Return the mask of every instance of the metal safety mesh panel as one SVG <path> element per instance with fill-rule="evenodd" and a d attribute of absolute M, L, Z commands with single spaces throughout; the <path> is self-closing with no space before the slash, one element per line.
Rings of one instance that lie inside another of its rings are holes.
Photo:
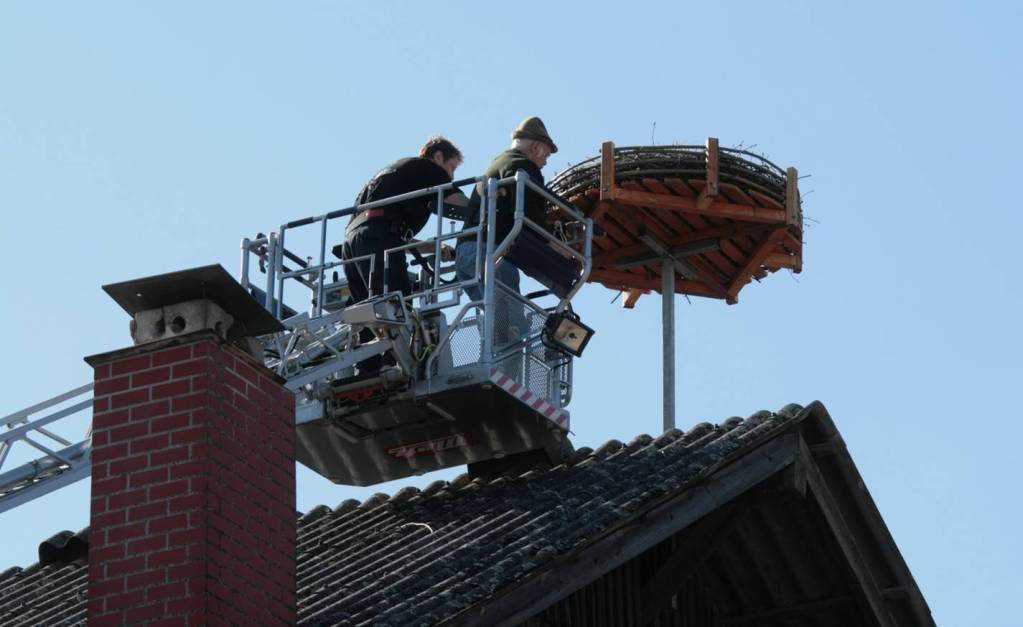
<path fill-rule="evenodd" d="M 475 317 L 467 317 L 462 320 L 452 335 L 449 344 L 452 366 L 458 367 L 480 363 L 482 350 L 482 337 L 479 324 L 479 319 Z"/>
<path fill-rule="evenodd" d="M 553 393 L 553 383 L 555 383 L 551 378 L 551 369 L 544 363 L 533 355 L 531 350 L 525 364 L 524 384 L 530 392 L 548 400 L 555 405 L 559 404 L 558 400 Z"/>
<path fill-rule="evenodd" d="M 530 310 L 522 312 L 518 319 L 521 327 L 511 329 L 519 332 L 513 337 L 507 337 L 502 345 L 496 343 L 498 350 L 515 342 L 519 342 L 528 337 L 536 338 L 527 344 L 519 347 L 518 351 L 501 359 L 497 367 L 505 374 L 527 389 L 531 393 L 547 400 L 557 406 L 561 406 L 560 381 L 561 377 L 553 369 L 564 360 L 562 355 L 547 348 L 539 339 L 539 334 L 548 318 L 546 313 Z M 516 314 L 504 316 L 505 321 Z"/>
<path fill-rule="evenodd" d="M 495 367 L 531 393 L 559 407 L 563 406 L 561 382 L 569 375 L 565 368 L 556 373 L 556 367 L 564 361 L 564 355 L 543 345 L 539 337 L 548 316 L 546 312 L 537 312 L 507 297 L 499 301 L 495 315 L 495 356 L 518 342 L 518 349 L 495 359 Z M 477 366 L 482 360 L 482 329 L 485 313 L 479 312 L 475 315 L 464 318 L 451 333 L 451 337 L 434 367 L 434 374 L 464 367 Z M 527 343 L 521 344 L 526 338 L 534 338 Z"/>
<path fill-rule="evenodd" d="M 529 322 L 526 318 L 525 305 L 505 293 L 500 289 L 496 289 L 497 293 L 495 297 L 494 318 L 494 347 L 497 352 L 512 344 L 519 341 L 526 336 L 529 330 Z"/>

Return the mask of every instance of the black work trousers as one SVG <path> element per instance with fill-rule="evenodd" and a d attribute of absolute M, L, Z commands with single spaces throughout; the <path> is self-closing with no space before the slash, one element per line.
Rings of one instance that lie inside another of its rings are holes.
<path fill-rule="evenodd" d="M 353 302 L 357 303 L 370 297 L 384 294 L 384 253 L 387 249 L 397 247 L 405 243 L 391 223 L 383 221 L 369 221 L 347 233 L 346 240 L 342 248 L 341 259 L 346 260 L 369 255 L 374 255 L 372 276 L 370 270 L 370 261 L 366 260 L 345 265 L 344 270 Z M 386 271 L 386 292 L 400 291 L 405 296 L 413 290 L 408 277 L 408 268 L 404 251 L 389 255 Z M 382 356 L 374 356 L 359 363 L 360 372 L 365 373 L 379 371 L 384 362 Z M 364 328 L 360 333 L 359 340 L 364 343 L 373 340 L 373 332 Z M 387 363 L 394 363 L 388 354 Z"/>
<path fill-rule="evenodd" d="M 371 296 L 376 296 L 384 293 L 384 251 L 401 245 L 405 243 L 391 223 L 383 221 L 369 221 L 348 233 L 342 251 L 342 259 L 346 260 L 369 255 L 374 255 L 372 276 L 370 276 L 370 261 L 366 260 L 345 265 L 344 270 L 352 297 L 353 302 L 359 302 Z M 389 255 L 386 272 L 386 292 L 399 291 L 407 296 L 411 291 L 404 251 Z"/>

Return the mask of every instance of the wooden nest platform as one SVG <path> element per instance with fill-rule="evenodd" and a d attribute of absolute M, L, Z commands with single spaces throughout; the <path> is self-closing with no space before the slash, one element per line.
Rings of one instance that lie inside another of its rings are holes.
<path fill-rule="evenodd" d="M 709 138 L 705 146 L 648 146 L 617 148 L 610 141 L 603 144 L 600 156 L 574 166 L 551 180 L 548 187 L 593 218 L 605 233 L 594 238 L 593 267 L 589 280 L 625 293 L 624 305 L 631 308 L 643 293 L 668 291 L 672 282 L 676 293 L 722 299 L 734 305 L 743 286 L 784 268 L 799 273 L 802 267 L 802 216 L 795 168 L 782 169 L 756 154 L 741 150 L 720 148 L 716 138 Z"/>

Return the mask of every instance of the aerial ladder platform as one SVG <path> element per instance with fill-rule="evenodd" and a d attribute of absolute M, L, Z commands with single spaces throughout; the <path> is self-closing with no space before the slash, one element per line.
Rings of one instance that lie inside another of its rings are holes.
<path fill-rule="evenodd" d="M 195 298 L 198 284 L 204 299 L 259 309 L 244 333 L 225 316 L 223 334 L 278 374 L 295 394 L 298 461 L 336 483 L 364 486 L 462 465 L 478 476 L 558 460 L 571 450 L 569 410 L 573 392 L 572 365 L 593 333 L 572 309 L 572 300 L 587 281 L 620 291 L 627 308 L 652 291 L 662 292 L 664 327 L 664 427 L 674 427 L 674 297 L 676 293 L 735 301 L 743 286 L 781 268 L 802 270 L 802 219 L 795 168 L 784 170 L 747 151 L 719 149 L 713 137 L 705 146 L 638 147 L 619 149 L 605 142 L 600 155 L 559 175 L 543 188 L 522 172 L 505 179 L 475 177 L 283 224 L 275 231 L 242 240 L 238 280 L 216 265 L 103 287 L 132 317 L 132 334 L 137 343 L 190 333 L 189 310 L 169 321 L 167 304 Z M 75 442 L 55 434 L 51 425 L 91 409 L 91 384 L 0 419 L 0 513 L 89 475 L 90 434 Z M 435 196 L 435 233 L 386 252 L 415 256 L 413 293 L 387 292 L 358 303 L 351 303 L 343 266 L 360 262 L 377 263 L 372 256 L 347 260 L 329 257 L 331 228 L 357 212 L 424 196 Z M 465 209 L 445 205 L 443 198 L 468 184 L 482 187 L 480 225 L 456 229 Z M 479 251 L 473 276 L 459 279 L 444 250 L 470 237 Z M 513 263 L 542 288 L 523 295 L 492 278 L 501 263 Z M 487 225 L 496 223 L 497 197 L 514 189 L 516 201 L 512 230 L 501 240 Z M 538 225 L 525 216 L 522 200 L 527 189 L 548 201 L 548 223 Z M 3 465 L 15 443 L 37 451 L 37 458 L 9 470 Z M 376 372 L 360 372 L 360 363 L 379 355 L 388 365 Z M 479 288 L 482 299 L 470 299 L 468 288 Z"/>

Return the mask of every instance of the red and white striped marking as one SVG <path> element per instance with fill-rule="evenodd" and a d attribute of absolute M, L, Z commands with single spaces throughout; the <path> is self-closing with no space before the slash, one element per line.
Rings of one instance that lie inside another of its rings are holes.
<path fill-rule="evenodd" d="M 495 384 L 565 430 L 569 430 L 569 412 L 551 405 L 546 399 L 535 395 L 499 370 L 492 368 L 490 372 L 490 380 Z"/>

